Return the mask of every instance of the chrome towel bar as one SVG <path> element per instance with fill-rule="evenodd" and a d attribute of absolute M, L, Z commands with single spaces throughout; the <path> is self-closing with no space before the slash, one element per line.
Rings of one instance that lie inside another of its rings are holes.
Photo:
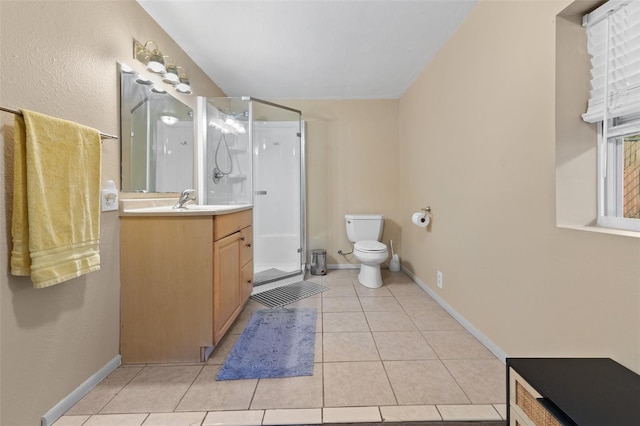
<path fill-rule="evenodd" d="M 0 105 L 0 110 L 11 113 L 13 114 L 22 116 L 22 112 L 19 110 L 14 109 L 1 106 Z M 112 139 L 117 140 L 118 136 L 107 134 L 100 132 L 100 137 L 104 139 Z"/>

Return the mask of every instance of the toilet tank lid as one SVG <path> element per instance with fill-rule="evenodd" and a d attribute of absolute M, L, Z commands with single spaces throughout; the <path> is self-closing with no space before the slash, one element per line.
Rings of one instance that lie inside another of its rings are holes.
<path fill-rule="evenodd" d="M 360 215 L 356 214 L 346 214 L 344 219 L 353 220 L 379 220 L 384 218 L 384 216 L 380 214 L 364 214 Z"/>

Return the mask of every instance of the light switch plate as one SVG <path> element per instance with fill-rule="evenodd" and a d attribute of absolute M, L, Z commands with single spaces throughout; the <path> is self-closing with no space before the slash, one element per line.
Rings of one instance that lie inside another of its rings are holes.
<path fill-rule="evenodd" d="M 111 211 L 118 210 L 118 192 L 110 189 L 101 191 L 101 198 L 102 210 L 103 212 L 107 211 Z"/>

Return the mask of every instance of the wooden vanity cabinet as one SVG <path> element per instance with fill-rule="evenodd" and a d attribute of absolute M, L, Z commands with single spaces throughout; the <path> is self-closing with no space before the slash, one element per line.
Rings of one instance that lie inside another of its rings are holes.
<path fill-rule="evenodd" d="M 151 363 L 204 361 L 213 346 L 219 342 L 241 311 L 251 292 L 253 272 L 252 267 L 253 250 L 251 225 L 252 210 L 214 216 L 121 216 L 121 353 L 123 363 Z"/>
<path fill-rule="evenodd" d="M 214 344 L 217 344 L 226 333 L 239 313 L 252 291 L 247 291 L 247 280 L 252 287 L 253 270 L 251 269 L 249 276 L 245 267 L 253 259 L 252 225 L 252 212 L 248 210 L 231 215 L 217 216 L 214 222 L 214 252 L 213 299 L 214 303 L 213 334 Z"/>

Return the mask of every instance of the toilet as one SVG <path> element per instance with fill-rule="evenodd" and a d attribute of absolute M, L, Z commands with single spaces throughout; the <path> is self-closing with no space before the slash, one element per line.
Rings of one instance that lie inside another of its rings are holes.
<path fill-rule="evenodd" d="M 349 214 L 345 216 L 345 221 L 348 239 L 354 244 L 354 248 L 353 253 L 355 257 L 361 264 L 358 280 L 364 286 L 370 288 L 378 288 L 382 286 L 382 280 L 380 266 L 388 257 L 388 250 L 386 245 L 380 242 L 383 233 L 384 219 L 384 215 L 351 215 Z"/>

